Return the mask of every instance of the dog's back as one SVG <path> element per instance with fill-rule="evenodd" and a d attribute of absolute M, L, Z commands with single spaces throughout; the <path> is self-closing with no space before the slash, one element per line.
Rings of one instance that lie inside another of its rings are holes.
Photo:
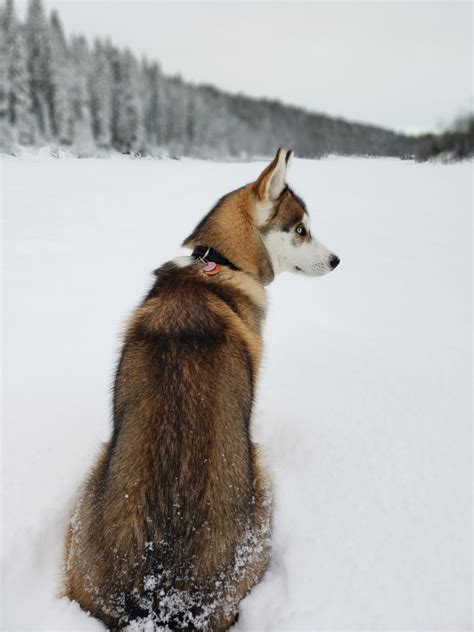
<path fill-rule="evenodd" d="M 199 264 L 183 267 L 170 263 L 158 270 L 156 283 L 129 323 L 115 381 L 114 398 L 114 431 L 84 488 L 71 527 L 66 571 L 67 595 L 113 628 L 142 617 L 149 617 L 159 625 L 167 625 L 172 629 L 223 629 L 235 618 L 237 603 L 262 574 L 268 559 L 270 507 L 266 486 L 259 469 L 249 427 L 255 380 L 259 364 L 263 293 L 253 281 L 235 280 L 236 273 L 223 269 L 218 282 L 202 273 Z"/>

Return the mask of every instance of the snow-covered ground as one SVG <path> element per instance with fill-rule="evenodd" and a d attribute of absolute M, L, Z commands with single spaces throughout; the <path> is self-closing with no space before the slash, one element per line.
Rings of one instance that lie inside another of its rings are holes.
<path fill-rule="evenodd" d="M 255 419 L 255 435 L 264 445 L 274 476 L 276 496 L 273 561 L 265 579 L 242 604 L 238 632 L 298 630 L 469 630 L 471 610 L 471 432 L 470 428 L 471 272 L 471 164 L 435 165 L 386 160 L 332 159 L 321 161 L 293 161 L 289 183 L 308 202 L 314 233 L 343 259 L 337 271 L 319 280 L 283 275 L 269 288 L 270 306 L 265 335 L 266 351 Z M 109 393 L 122 323 L 152 282 L 150 271 L 181 252 L 178 245 L 219 196 L 256 177 L 264 163 L 219 164 L 208 162 L 113 158 L 109 160 L 82 160 L 27 157 L 2 161 L 4 375 L 3 422 L 3 629 L 36 631 L 102 630 L 102 626 L 68 601 L 55 598 L 63 534 L 74 495 L 98 448 L 110 432 Z"/>

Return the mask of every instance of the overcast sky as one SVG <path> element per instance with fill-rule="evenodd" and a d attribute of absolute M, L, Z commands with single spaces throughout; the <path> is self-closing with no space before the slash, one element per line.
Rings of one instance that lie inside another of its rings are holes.
<path fill-rule="evenodd" d="M 472 107 L 473 82 L 472 69 L 473 23 L 471 2 L 427 2 L 423 1 L 367 2 L 218 2 L 177 2 L 102 0 L 44 0 L 46 9 L 57 8 L 66 31 L 89 36 L 110 36 L 114 42 L 158 60 L 166 73 L 179 73 L 187 80 L 210 83 L 230 91 L 275 98 L 310 109 L 408 131 L 421 131 L 449 124 L 456 116 Z M 26 0 L 17 0 L 18 11 L 23 16 Z"/>

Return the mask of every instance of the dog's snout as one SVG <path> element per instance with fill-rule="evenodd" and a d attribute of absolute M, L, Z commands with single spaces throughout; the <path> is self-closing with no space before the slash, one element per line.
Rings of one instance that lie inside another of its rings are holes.
<path fill-rule="evenodd" d="M 330 260 L 329 258 L 329 263 L 332 269 L 335 269 L 338 265 L 340 262 L 340 261 L 339 257 L 335 255 L 331 255 Z"/>

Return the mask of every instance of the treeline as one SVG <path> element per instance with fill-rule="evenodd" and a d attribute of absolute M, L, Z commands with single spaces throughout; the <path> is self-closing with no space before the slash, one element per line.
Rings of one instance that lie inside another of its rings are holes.
<path fill-rule="evenodd" d="M 429 134 L 418 137 L 415 155 L 415 158 L 421 161 L 427 160 L 441 156 L 449 160 L 462 160 L 474 156 L 474 115 L 467 115 L 455 121 L 451 127 L 444 132 L 439 134 Z"/>
<path fill-rule="evenodd" d="M 66 38 L 57 11 L 46 17 L 41 0 L 30 0 L 24 24 L 16 15 L 13 0 L 7 0 L 0 10 L 0 143 L 5 151 L 13 151 L 17 145 L 54 145 L 66 147 L 79 156 L 114 150 L 125 153 L 158 155 L 162 154 L 210 157 L 242 157 L 272 155 L 277 145 L 293 147 L 299 156 L 315 157 L 327 154 L 391 156 L 428 158 L 431 154 L 432 137 L 424 137 L 423 141 L 376 127 L 353 123 L 282 104 L 277 101 L 248 98 L 242 95 L 232 95 L 207 85 L 195 85 L 163 73 L 158 63 L 145 59 L 138 60 L 130 50 L 117 48 L 110 40 L 96 39 L 91 46 L 83 36 Z"/>

